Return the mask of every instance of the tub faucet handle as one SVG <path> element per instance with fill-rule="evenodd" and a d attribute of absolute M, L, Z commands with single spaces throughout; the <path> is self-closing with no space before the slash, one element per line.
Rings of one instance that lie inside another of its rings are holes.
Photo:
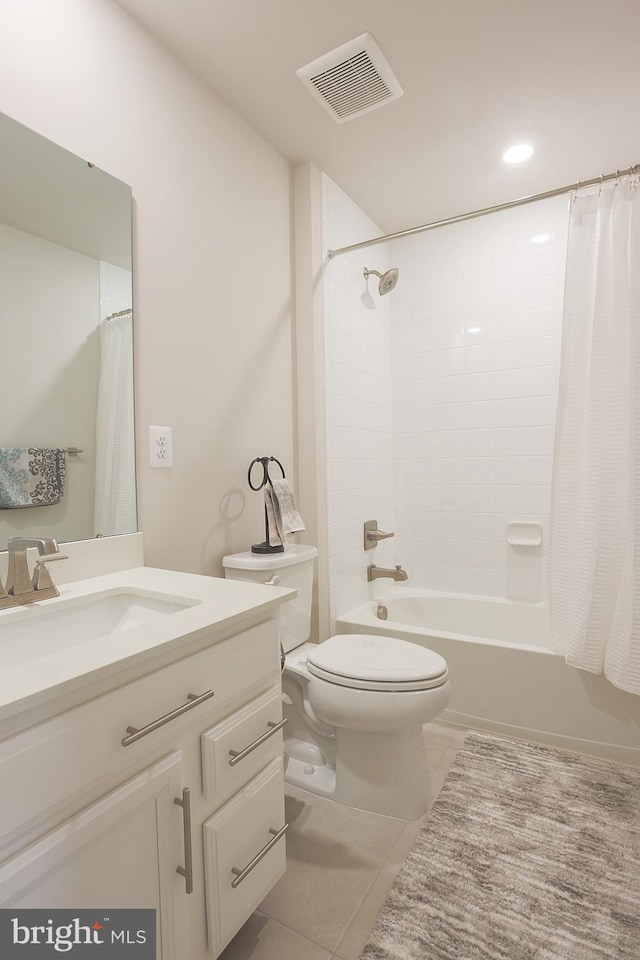
<path fill-rule="evenodd" d="M 386 532 L 380 531 L 376 520 L 369 520 L 364 523 L 364 549 L 367 550 L 372 549 L 379 541 L 394 537 L 394 532 Z"/>

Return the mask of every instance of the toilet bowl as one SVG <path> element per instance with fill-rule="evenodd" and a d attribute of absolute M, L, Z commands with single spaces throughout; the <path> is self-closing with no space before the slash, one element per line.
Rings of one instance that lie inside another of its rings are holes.
<path fill-rule="evenodd" d="M 422 815 L 430 798 L 422 726 L 442 713 L 450 697 L 450 686 L 446 661 L 434 652 L 396 637 L 360 634 L 335 635 L 321 644 L 309 643 L 311 592 L 315 547 L 287 547 L 284 554 L 272 556 L 241 554 L 223 558 L 226 576 L 296 587 L 299 596 L 281 607 L 281 638 L 285 655 L 283 674 L 283 712 L 288 721 L 284 732 L 285 780 L 309 791 L 358 808 L 401 819 L 413 819 Z"/>

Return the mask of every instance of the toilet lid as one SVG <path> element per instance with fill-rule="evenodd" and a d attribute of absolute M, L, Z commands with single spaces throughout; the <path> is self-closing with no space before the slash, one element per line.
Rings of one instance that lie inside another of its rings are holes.
<path fill-rule="evenodd" d="M 393 637 L 361 634 L 335 635 L 320 645 L 308 655 L 307 664 L 309 672 L 318 677 L 343 686 L 373 690 L 399 691 L 404 690 L 425 690 L 440 686 L 447 682 L 448 676 L 447 662 L 440 655 L 419 645 Z"/>

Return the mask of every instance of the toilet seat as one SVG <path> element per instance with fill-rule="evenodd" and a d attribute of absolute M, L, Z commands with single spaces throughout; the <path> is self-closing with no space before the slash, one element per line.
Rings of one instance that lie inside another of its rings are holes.
<path fill-rule="evenodd" d="M 445 660 L 435 652 L 396 637 L 361 634 L 349 634 L 331 637 L 308 655 L 307 668 L 312 675 L 331 683 L 350 688 L 384 692 L 423 691 L 443 686 L 448 681 L 448 668 Z"/>

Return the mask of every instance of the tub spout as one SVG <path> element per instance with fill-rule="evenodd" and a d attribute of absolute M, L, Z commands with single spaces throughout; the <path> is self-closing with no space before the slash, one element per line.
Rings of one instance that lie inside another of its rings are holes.
<path fill-rule="evenodd" d="M 406 571 L 402 569 L 401 565 L 396 565 L 394 570 L 391 569 L 378 567 L 374 564 L 370 564 L 367 568 L 367 580 L 370 582 L 378 578 L 389 578 L 395 581 L 405 581 L 408 579 L 408 575 Z"/>

